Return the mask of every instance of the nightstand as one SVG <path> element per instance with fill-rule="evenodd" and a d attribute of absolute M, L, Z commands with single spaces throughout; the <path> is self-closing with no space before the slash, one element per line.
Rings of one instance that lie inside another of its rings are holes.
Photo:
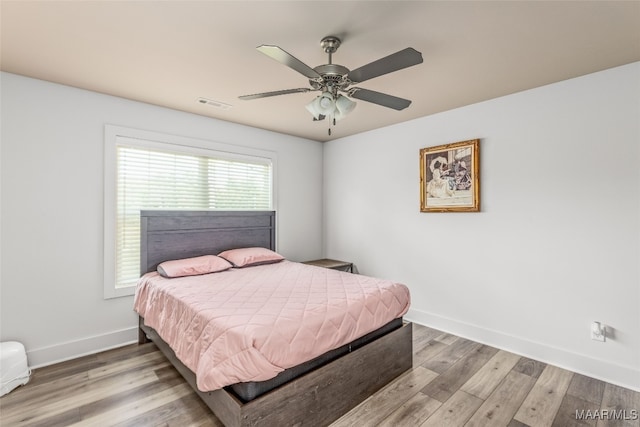
<path fill-rule="evenodd" d="M 342 261 L 330 259 L 320 259 L 316 260 L 302 262 L 305 264 L 317 266 L 346 272 L 353 273 L 353 263 L 349 262 Z"/>

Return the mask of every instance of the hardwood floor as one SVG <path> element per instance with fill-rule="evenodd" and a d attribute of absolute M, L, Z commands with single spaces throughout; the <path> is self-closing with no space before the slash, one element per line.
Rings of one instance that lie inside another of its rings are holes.
<path fill-rule="evenodd" d="M 335 427 L 358 426 L 560 426 L 640 426 L 640 393 L 428 328 L 414 324 L 414 367 L 331 425 Z M 30 383 L 0 398 L 0 426 L 222 426 L 153 344 L 129 346 L 34 370 Z"/>

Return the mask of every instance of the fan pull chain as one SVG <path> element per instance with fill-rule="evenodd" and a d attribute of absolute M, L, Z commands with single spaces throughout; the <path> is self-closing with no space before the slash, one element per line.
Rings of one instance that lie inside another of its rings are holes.
<path fill-rule="evenodd" d="M 333 126 L 337 125 L 336 124 L 336 121 L 335 116 L 332 120 Z M 329 127 L 328 130 L 328 135 L 331 136 L 331 127 Z"/>

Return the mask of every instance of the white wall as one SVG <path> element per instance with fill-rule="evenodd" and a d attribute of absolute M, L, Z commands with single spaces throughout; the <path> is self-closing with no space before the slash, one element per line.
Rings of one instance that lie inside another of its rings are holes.
<path fill-rule="evenodd" d="M 412 308 L 407 316 L 412 320 L 635 389 L 640 389 L 640 174 L 640 62 L 326 143 L 324 152 L 325 232 L 325 256 L 353 261 L 361 273 L 388 278 L 406 283 L 412 291 Z M 480 138 L 481 190 L 481 213 L 419 213 L 419 148 Z M 594 319 L 603 322 L 615 336 L 603 343 L 590 340 L 590 324 Z"/>
<path fill-rule="evenodd" d="M 0 340 L 19 340 L 26 345 L 30 364 L 36 366 L 123 344 L 137 338 L 137 319 L 132 309 L 133 296 L 103 300 L 103 215 L 104 125 L 110 124 L 274 151 L 277 156 L 277 178 L 278 250 L 292 260 L 314 259 L 321 255 L 322 199 L 322 143 L 257 129 L 10 74 L 1 73 L 1 225 Z"/>

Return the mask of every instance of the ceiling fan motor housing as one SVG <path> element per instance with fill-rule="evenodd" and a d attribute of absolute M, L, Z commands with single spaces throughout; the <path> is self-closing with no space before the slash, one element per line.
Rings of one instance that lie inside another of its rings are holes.
<path fill-rule="evenodd" d="M 334 96 L 338 90 L 344 90 L 350 83 L 346 77 L 350 70 L 345 67 L 337 64 L 324 64 L 326 65 L 321 65 L 314 68 L 315 71 L 322 76 L 322 81 L 313 80 L 309 80 L 311 86 L 317 90 L 324 90 L 326 87 Z"/>

